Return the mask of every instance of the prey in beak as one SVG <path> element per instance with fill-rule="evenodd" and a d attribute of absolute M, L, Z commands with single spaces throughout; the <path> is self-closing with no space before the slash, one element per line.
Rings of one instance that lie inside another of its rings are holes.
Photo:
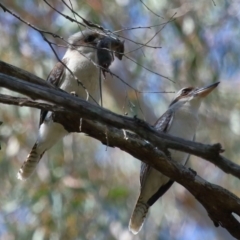
<path fill-rule="evenodd" d="M 105 73 L 109 71 L 109 67 L 114 60 L 114 55 L 120 60 L 122 60 L 124 53 L 124 41 L 120 41 L 119 39 L 108 36 L 105 36 L 98 42 L 97 47 L 97 55 L 98 65 L 99 65 L 101 69 L 99 71 L 99 84 L 100 92 L 101 106 L 103 106 L 102 103 L 102 95 L 101 76 L 101 72 L 103 75 L 105 80 L 106 76 Z"/>

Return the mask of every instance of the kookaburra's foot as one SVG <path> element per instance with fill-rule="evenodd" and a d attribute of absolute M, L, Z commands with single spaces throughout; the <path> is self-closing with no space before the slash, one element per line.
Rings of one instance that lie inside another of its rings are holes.
<path fill-rule="evenodd" d="M 137 116 L 136 114 L 133 118 L 134 120 L 137 124 L 149 129 L 150 128 L 151 128 L 149 124 L 143 120 L 137 117 Z"/>
<path fill-rule="evenodd" d="M 78 97 L 77 93 L 75 91 L 71 91 L 73 92 L 70 92 L 70 94 L 76 97 Z"/>
<path fill-rule="evenodd" d="M 188 169 L 194 174 L 192 175 L 197 176 L 197 172 L 194 170 L 190 168 Z"/>

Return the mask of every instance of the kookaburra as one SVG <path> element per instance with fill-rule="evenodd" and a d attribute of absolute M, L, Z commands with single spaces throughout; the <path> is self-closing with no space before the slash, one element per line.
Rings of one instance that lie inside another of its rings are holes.
<path fill-rule="evenodd" d="M 203 99 L 214 89 L 218 86 L 219 82 L 213 84 L 206 87 L 200 88 L 187 87 L 180 90 L 169 106 L 168 110 L 158 119 L 154 126 L 156 131 L 165 132 L 171 135 L 188 140 L 194 140 L 198 122 L 198 110 Z M 137 234 L 142 228 L 144 220 L 149 209 L 172 185 L 175 182 L 148 165 L 142 162 L 140 176 L 140 183 L 141 185 L 140 194 L 130 220 L 129 225 L 129 229 L 133 234 Z M 170 150 L 171 158 L 176 161 L 184 165 L 185 165 L 189 157 L 187 153 L 174 150 Z"/>
<path fill-rule="evenodd" d="M 122 43 L 119 39 L 89 30 L 83 30 L 71 36 L 68 40 L 68 49 L 63 57 L 62 61 L 67 67 L 67 68 L 60 62 L 57 63 L 50 73 L 47 79 L 49 82 L 61 89 L 69 93 L 73 92 L 77 96 L 96 104 L 99 100 L 100 93 L 99 92 L 99 69 L 96 65 L 107 67 L 110 65 L 111 61 L 108 56 L 113 56 L 112 52 L 114 51 L 115 55 L 121 60 L 123 52 L 118 52 L 118 48 L 123 51 L 123 47 Z M 45 152 L 50 148 L 59 140 L 68 134 L 68 133 L 62 125 L 53 121 L 52 116 L 52 112 L 45 111 L 41 111 L 39 129 L 37 139 L 30 153 L 20 169 L 18 173 L 18 179 L 24 180 L 31 175 Z M 99 46 L 104 45 L 104 47 L 110 49 L 108 50 L 100 51 L 100 55 L 102 54 L 105 56 L 98 56 Z M 86 90 L 83 87 L 76 79 L 76 78 L 83 84 Z M 86 89 L 89 94 L 88 100 L 87 97 Z M 102 40 L 105 44 L 100 44 Z"/>

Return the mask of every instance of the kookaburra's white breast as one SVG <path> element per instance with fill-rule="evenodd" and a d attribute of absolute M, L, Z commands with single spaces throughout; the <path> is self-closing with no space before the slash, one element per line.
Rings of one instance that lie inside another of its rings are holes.
<path fill-rule="evenodd" d="M 85 87 L 89 93 L 95 100 L 97 103 L 99 100 L 99 82 L 98 84 L 99 78 L 99 72 L 98 68 L 92 63 L 95 62 L 96 64 L 96 55 L 95 51 L 92 51 L 88 53 L 84 53 L 84 56 L 80 54 L 80 53 L 76 51 L 73 56 L 72 54 L 71 57 L 72 58 L 68 58 L 67 53 L 64 58 L 68 59 L 68 63 L 67 65 L 70 70 L 75 73 L 76 76 L 81 82 Z M 65 68 L 64 79 L 65 79 L 61 84 L 60 88 L 70 93 L 70 92 L 74 92 L 80 97 L 86 100 L 87 96 L 86 92 L 82 86 L 73 78 L 70 72 L 66 69 Z M 94 103 L 94 102 L 90 97 L 89 100 L 90 102 Z M 66 79 L 70 79 L 67 82 Z"/>
<path fill-rule="evenodd" d="M 182 109 L 179 111 L 175 112 L 173 121 L 169 129 L 168 133 L 177 137 L 179 137 L 188 140 L 193 140 L 198 124 L 198 117 L 197 113 L 195 114 L 191 113 L 188 109 Z M 183 165 L 187 159 L 188 155 L 186 153 L 173 150 L 171 150 L 171 157 L 176 161 L 180 161 Z"/>

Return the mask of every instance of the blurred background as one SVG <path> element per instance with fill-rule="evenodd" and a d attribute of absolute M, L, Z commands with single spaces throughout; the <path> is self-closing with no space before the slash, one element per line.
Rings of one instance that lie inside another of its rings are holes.
<path fill-rule="evenodd" d="M 97 141 L 81 134 L 72 134 L 66 137 L 45 154 L 35 173 L 28 181 L 21 182 L 16 179 L 17 172 L 31 149 L 37 134 L 39 115 L 39 110 L 0 104 L 0 120 L 4 122 L 0 129 L 1 150 L 0 155 L 0 174 L 3 178 L 0 182 L 0 240 L 10 240 L 75 239 L 112 240 L 116 239 L 125 240 L 139 239 L 166 240 L 192 240 L 209 239 L 228 240 L 233 239 L 228 232 L 220 227 L 216 229 L 204 209 L 187 190 L 177 183 L 152 207 L 140 235 L 134 236 L 128 232 L 128 222 L 139 193 L 139 175 L 140 161 L 117 149 L 107 148 Z M 185 86 L 202 86 L 221 80 L 219 87 L 205 99 L 200 110 L 200 121 L 196 140 L 208 144 L 220 142 L 226 150 L 224 155 L 236 163 L 240 163 L 239 157 L 240 113 L 240 40 L 240 1 L 217 0 L 199 1 L 174 0 L 170 1 L 146 0 L 142 1 L 118 0 L 90 0 L 82 1 L 71 0 L 74 10 L 82 16 L 117 33 L 125 39 L 125 51 L 128 58 L 124 57 L 121 63 L 117 58 L 110 69 L 135 89 L 149 93 L 137 93 L 118 79 L 109 75 L 103 83 L 103 105 L 112 111 L 121 114 L 136 115 L 153 124 L 167 108 L 176 91 Z M 0 8 L 0 59 L 37 75 L 45 79 L 57 60 L 47 43 L 43 41 L 41 35 Z M 3 4 L 27 21 L 40 28 L 60 35 L 65 38 L 79 30 L 79 26 L 62 17 L 41 0 L 10 1 L 2 0 Z M 190 157 L 190 166 L 202 177 L 208 181 L 221 186 L 240 196 L 239 180 L 226 174 L 210 163 L 197 157 Z M 52 0 L 51 4 L 61 12 L 73 17 L 72 13 L 65 7 L 62 1 Z M 136 43 L 145 43 L 153 38 L 147 45 L 160 48 L 142 47 Z M 62 57 L 66 48 L 56 48 L 57 53 Z M 1 88 L 1 93 L 19 95 Z M 176 20 L 165 24 L 173 15 Z M 122 30 L 141 26 L 142 28 Z M 171 93 L 151 93 L 165 91 Z M 52 40 L 61 44 L 56 38 Z M 154 12 L 149 11 L 144 4 Z"/>

